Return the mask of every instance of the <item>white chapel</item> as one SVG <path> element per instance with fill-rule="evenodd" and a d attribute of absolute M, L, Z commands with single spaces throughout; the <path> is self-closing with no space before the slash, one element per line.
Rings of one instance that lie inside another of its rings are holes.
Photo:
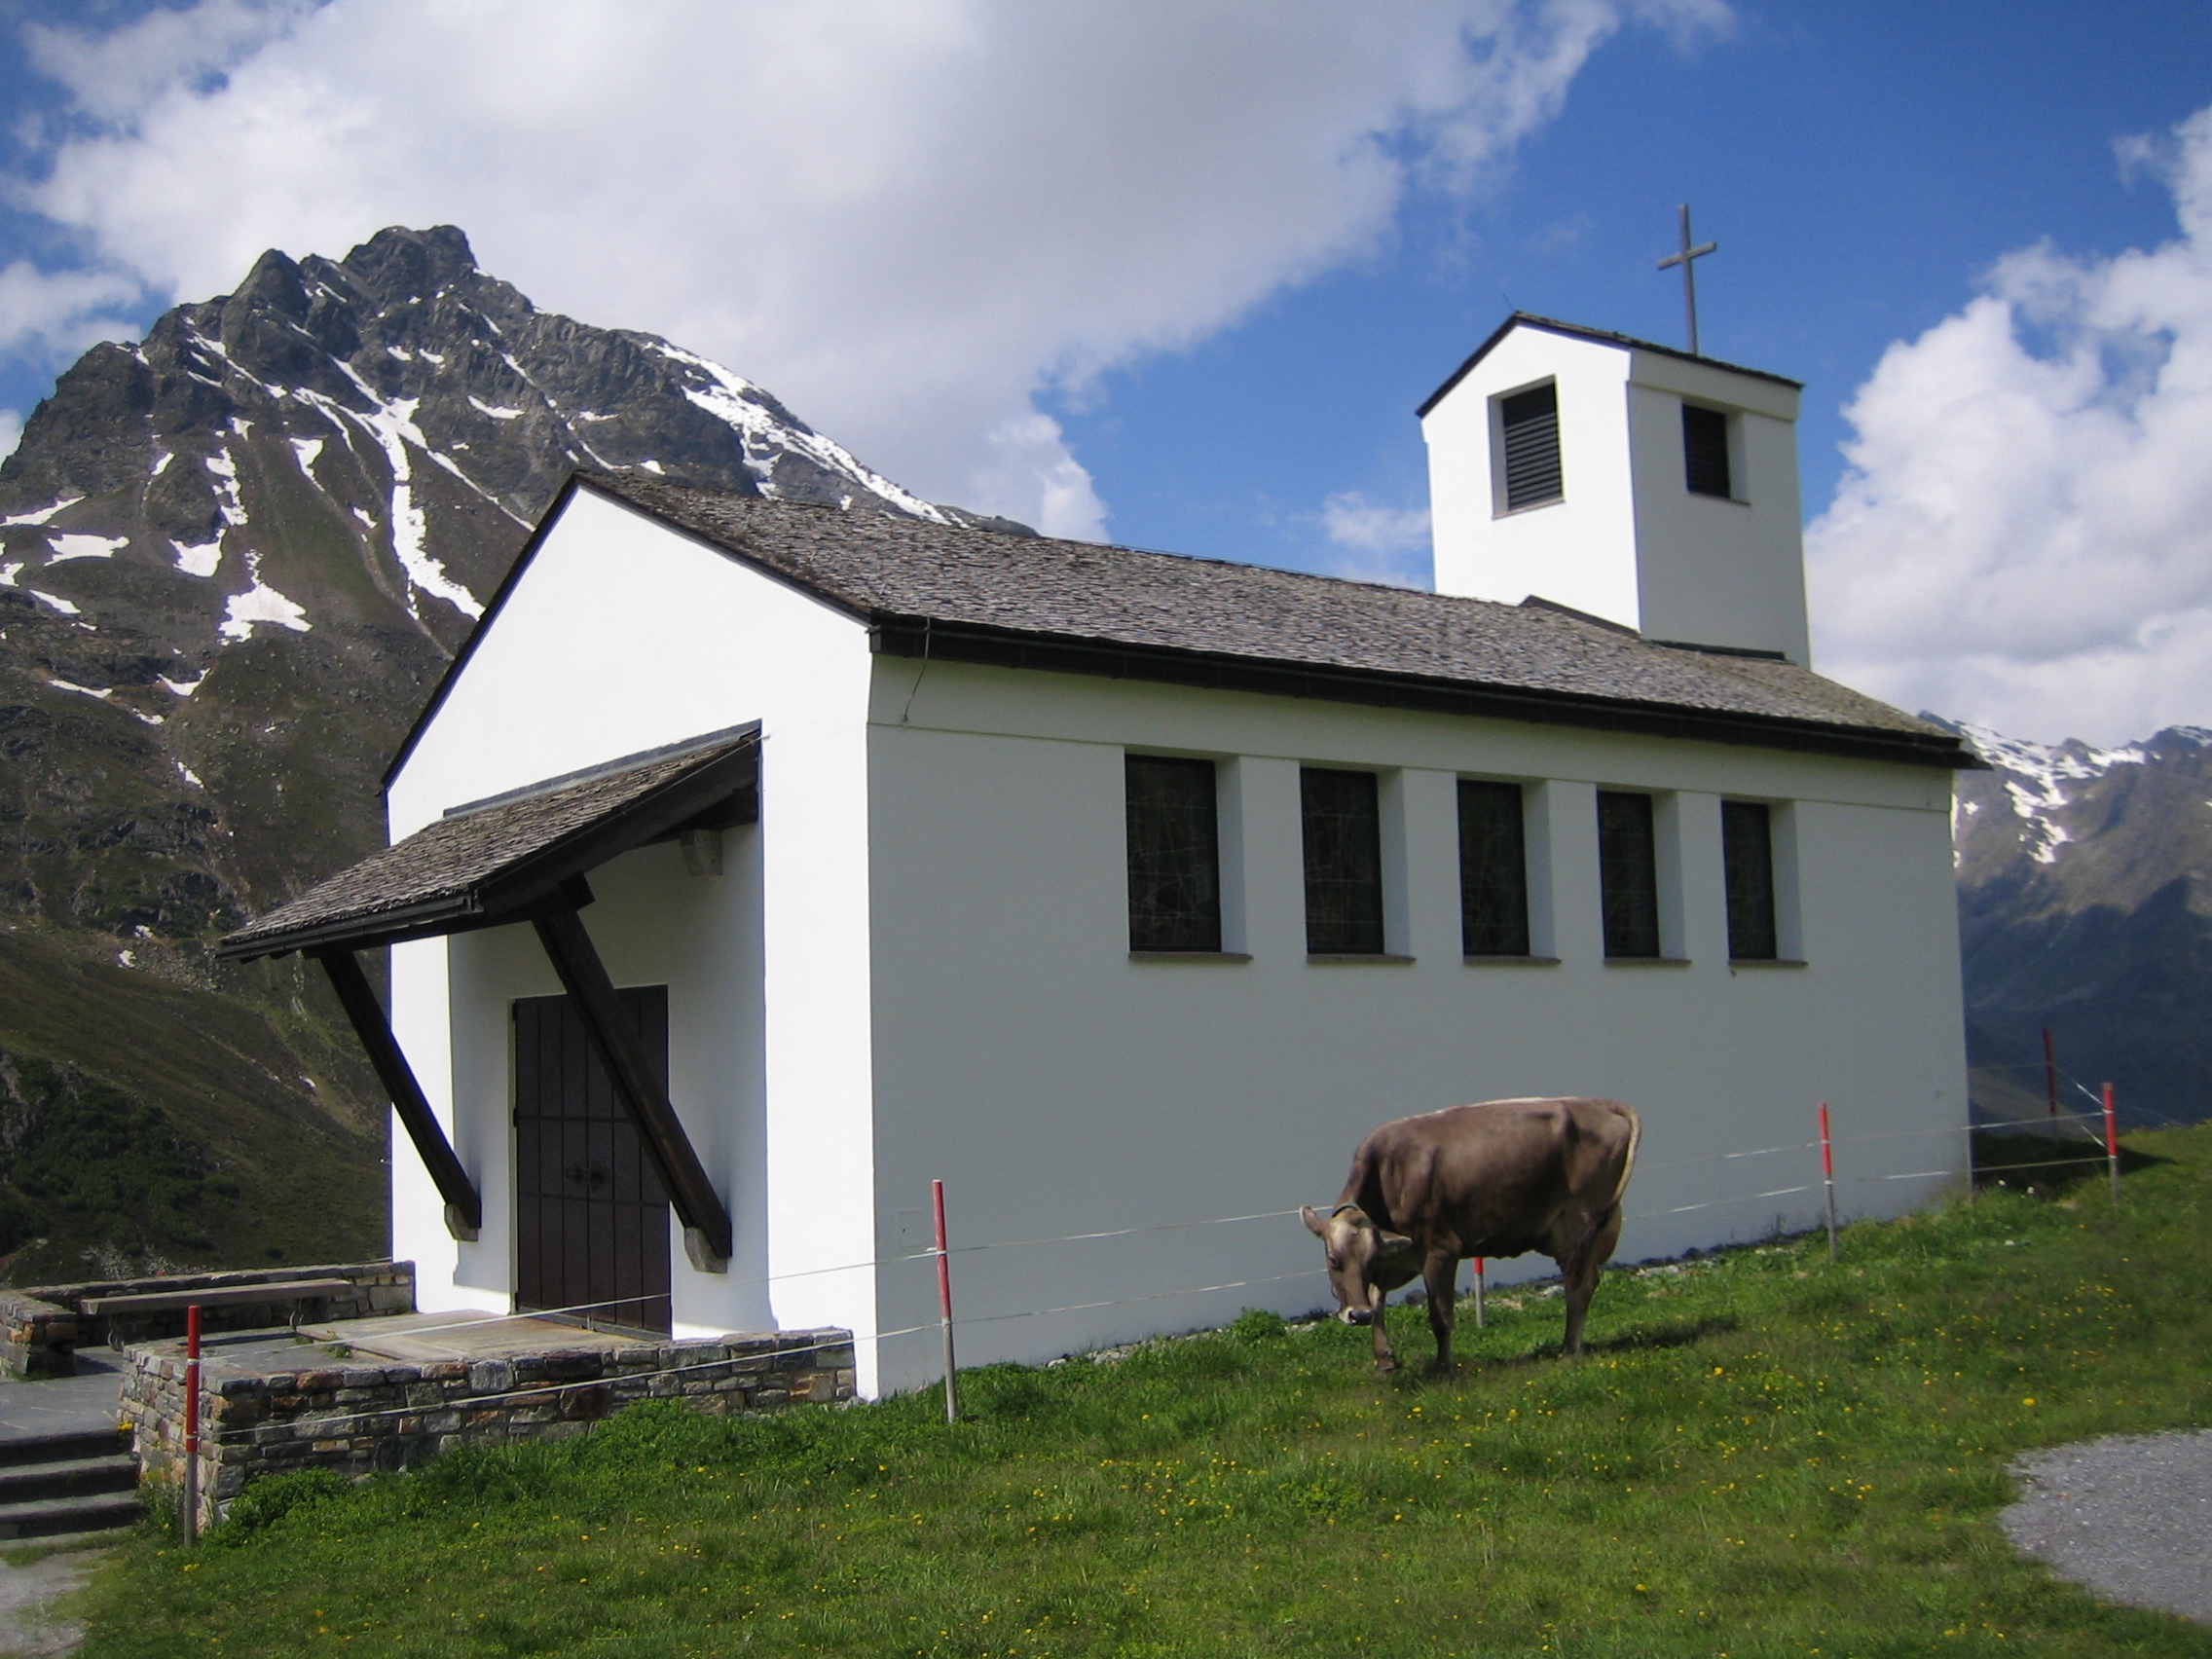
<path fill-rule="evenodd" d="M 1382 1120 L 1488 1097 L 1594 1093 L 1631 1100 L 1646 1125 L 1621 1255 L 1639 1258 L 1810 1223 L 1821 1203 L 1813 1114 L 1830 1103 L 1847 1212 L 1900 1213 L 1963 1173 L 1967 1103 L 1949 827 L 1952 771 L 1975 763 L 1954 736 L 1814 674 L 1809 659 L 1790 382 L 1613 335 L 1516 313 L 1423 405 L 1436 540 L 1434 593 L 687 488 L 654 476 L 578 474 L 553 503 L 387 775 L 391 846 L 231 936 L 234 958 L 308 952 L 326 967 L 394 1100 L 393 1253 L 415 1261 L 424 1309 L 549 1309 L 679 1336 L 839 1325 L 855 1331 L 865 1394 L 916 1386 L 937 1375 L 929 1184 L 943 1179 L 955 1248 L 955 1273 L 962 1363 L 1027 1360 L 1326 1301 L 1317 1253 L 1294 1209 L 1335 1194 L 1353 1145 Z M 361 954 L 390 952 L 388 1010 L 370 989 Z"/>

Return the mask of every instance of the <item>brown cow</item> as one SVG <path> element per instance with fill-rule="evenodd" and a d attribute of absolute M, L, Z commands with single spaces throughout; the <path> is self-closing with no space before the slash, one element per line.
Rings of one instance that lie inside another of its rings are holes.
<path fill-rule="evenodd" d="M 1345 1323 L 1371 1323 L 1378 1372 L 1397 1369 L 1381 1313 L 1388 1293 L 1418 1276 L 1424 1278 L 1438 1371 L 1450 1370 L 1457 1264 L 1470 1257 L 1509 1257 L 1539 1249 L 1558 1262 L 1567 1293 L 1566 1353 L 1578 1353 L 1589 1302 L 1621 1230 L 1620 1202 L 1633 1167 L 1641 1125 L 1635 1110 L 1617 1100 L 1578 1098 L 1503 1100 L 1456 1107 L 1384 1124 L 1360 1143 L 1339 1200 L 1327 1218 L 1305 1206 L 1303 1220 L 1326 1245 L 1329 1274 Z"/>

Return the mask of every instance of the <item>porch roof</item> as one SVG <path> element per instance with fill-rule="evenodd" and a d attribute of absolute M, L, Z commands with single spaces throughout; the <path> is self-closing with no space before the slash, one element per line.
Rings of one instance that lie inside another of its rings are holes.
<path fill-rule="evenodd" d="M 217 955 L 238 962 L 298 951 L 352 950 L 530 919 L 549 903 L 571 910 L 576 879 L 624 852 L 694 829 L 716 829 L 752 821 L 757 815 L 757 722 L 754 722 L 539 783 L 451 810 L 444 818 L 379 851 L 226 937 Z"/>

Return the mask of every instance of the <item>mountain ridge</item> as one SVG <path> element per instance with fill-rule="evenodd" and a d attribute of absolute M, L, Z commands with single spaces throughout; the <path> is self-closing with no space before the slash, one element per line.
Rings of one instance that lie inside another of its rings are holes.
<path fill-rule="evenodd" d="M 1970 1059 L 1977 1107 L 1993 1119 L 2032 1117 L 2047 1111 L 2042 1033 L 2051 1030 L 2062 1077 L 2061 1111 L 2094 1111 L 2102 1083 L 2114 1083 L 2121 1122 L 2199 1121 L 2212 1113 L 2212 1042 L 2193 1015 L 2212 991 L 2212 729 L 2180 724 L 2116 749 L 2102 749 L 2073 739 L 2049 746 L 2007 737 L 1983 725 L 1944 721 L 1967 737 L 1992 769 L 1959 775 L 1953 813 Z"/>

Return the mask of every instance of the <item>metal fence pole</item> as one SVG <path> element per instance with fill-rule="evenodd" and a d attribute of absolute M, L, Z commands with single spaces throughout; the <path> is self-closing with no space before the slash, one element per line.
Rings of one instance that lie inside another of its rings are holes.
<path fill-rule="evenodd" d="M 1825 1199 L 1828 1251 L 1831 1262 L 1836 1261 L 1838 1252 L 1836 1208 L 1828 1105 L 1824 1101 L 1819 1104 L 1819 1121 Z"/>
<path fill-rule="evenodd" d="M 2117 1208 L 2121 1202 L 2120 1158 L 2113 1084 L 2108 1082 L 2103 1085 L 2102 1099 L 2105 1136 L 2112 1199 Z"/>
<path fill-rule="evenodd" d="M 200 1537 L 199 1466 L 202 1312 L 198 1304 L 187 1307 L 187 1356 L 185 1385 L 183 1501 L 183 1533 L 186 1546 L 196 1546 Z"/>
<path fill-rule="evenodd" d="M 933 1179 L 932 1186 L 943 1356 L 945 1421 L 952 1423 L 958 1420 L 956 1369 L 943 1183 L 940 1179 Z"/>

